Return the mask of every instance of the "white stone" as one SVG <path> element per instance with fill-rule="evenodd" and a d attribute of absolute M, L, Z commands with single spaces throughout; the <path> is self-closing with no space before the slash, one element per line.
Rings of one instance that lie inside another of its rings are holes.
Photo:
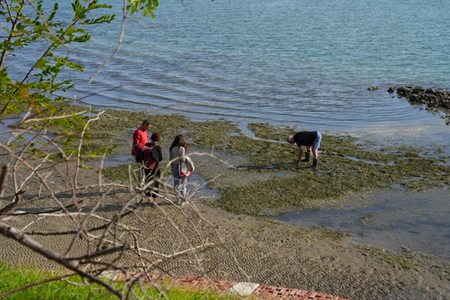
<path fill-rule="evenodd" d="M 251 294 L 259 285 L 260 284 L 245 282 L 240 282 L 236 284 L 228 290 L 228 294 L 232 295 L 247 296 L 251 295 Z"/>

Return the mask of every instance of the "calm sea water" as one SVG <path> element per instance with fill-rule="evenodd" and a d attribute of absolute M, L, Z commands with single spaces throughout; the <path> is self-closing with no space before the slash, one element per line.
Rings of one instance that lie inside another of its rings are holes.
<path fill-rule="evenodd" d="M 412 131 L 416 133 L 434 127 L 435 133 L 449 136 L 450 128 L 437 116 L 412 106 L 405 100 L 400 100 L 387 92 L 388 87 L 399 84 L 423 86 L 450 89 L 450 2 L 446 0 L 323 0 L 319 1 L 301 0 L 249 0 L 187 1 L 189 11 L 178 1 L 162 1 L 156 12 L 156 20 L 144 22 L 153 28 L 145 28 L 129 19 L 123 46 L 120 52 L 96 78 L 93 84 L 86 84 L 105 58 L 113 52 L 118 40 L 121 0 L 111 0 L 119 17 L 113 24 L 95 28 L 90 42 L 71 52 L 71 57 L 87 66 L 85 72 L 72 75 L 78 86 L 66 96 L 76 95 L 83 102 L 102 106 L 138 110 L 156 110 L 166 113 L 181 113 L 197 120 L 224 118 L 239 122 L 265 122 L 295 126 L 299 129 L 318 129 L 323 131 L 358 133 L 396 131 Z M 19 74 L 27 69 L 25 65 L 34 57 L 27 52 L 26 56 L 14 62 Z M 368 86 L 380 86 L 379 91 L 367 91 Z M 69 13 L 71 8 L 61 5 L 61 11 Z M 47 0 L 46 5 L 55 1 Z"/>

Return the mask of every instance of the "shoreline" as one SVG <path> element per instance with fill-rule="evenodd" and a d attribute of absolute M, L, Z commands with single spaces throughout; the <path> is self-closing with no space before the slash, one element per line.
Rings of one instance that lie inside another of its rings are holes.
<path fill-rule="evenodd" d="M 367 140 L 376 139 L 379 144 L 395 144 L 399 146 L 405 145 L 410 147 L 414 146 L 426 148 L 431 144 L 435 147 L 448 148 L 441 141 L 450 139 L 450 126 L 448 122 L 450 114 L 450 109 L 440 106 L 428 99 L 420 97 L 420 101 L 413 101 L 409 99 L 412 93 L 399 95 L 392 95 L 399 88 L 416 88 L 422 90 L 434 90 L 438 93 L 449 93 L 436 88 L 425 88 L 418 86 L 389 85 L 385 84 L 374 90 L 368 90 L 361 89 L 360 93 L 384 93 L 387 101 L 404 102 L 406 106 L 410 107 L 420 115 L 425 114 L 424 116 L 413 115 L 401 122 L 385 120 L 377 122 L 362 123 L 358 122 L 341 127 L 339 123 L 326 126 L 327 122 L 317 120 L 313 123 L 318 125 L 311 126 L 309 121 L 305 124 L 301 121 L 292 120 L 288 122 L 282 118 L 275 120 L 268 120 L 263 117 L 234 117 L 230 115 L 217 115 L 206 113 L 199 115 L 192 111 L 168 107 L 142 103 L 137 108 L 124 110 L 120 106 L 105 107 L 100 104 L 91 104 L 87 102 L 82 102 L 83 106 L 109 110 L 122 110 L 128 113 L 147 111 L 151 114 L 160 115 L 182 115 L 193 122 L 207 122 L 220 120 L 233 122 L 242 129 L 252 123 L 262 123 L 269 122 L 278 128 L 287 125 L 298 130 L 318 130 L 335 135 L 349 135 L 357 137 L 367 137 Z M 250 137 L 255 137 L 248 131 L 242 131 Z M 416 117 L 421 123 L 418 127 Z M 399 110 L 397 115 L 403 115 Z"/>

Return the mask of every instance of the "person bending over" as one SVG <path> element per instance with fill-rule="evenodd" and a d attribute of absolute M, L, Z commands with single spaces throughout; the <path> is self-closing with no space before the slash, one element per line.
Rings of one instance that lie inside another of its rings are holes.
<path fill-rule="evenodd" d="M 319 131 L 303 131 L 287 137 L 287 142 L 291 144 L 297 144 L 299 150 L 299 154 L 297 164 L 301 162 L 308 162 L 310 159 L 310 155 L 312 151 L 313 155 L 313 161 L 312 168 L 316 168 L 318 159 L 318 149 L 319 149 L 322 136 Z M 302 160 L 303 152 L 303 146 L 306 147 L 307 151 L 305 154 L 305 159 Z"/>

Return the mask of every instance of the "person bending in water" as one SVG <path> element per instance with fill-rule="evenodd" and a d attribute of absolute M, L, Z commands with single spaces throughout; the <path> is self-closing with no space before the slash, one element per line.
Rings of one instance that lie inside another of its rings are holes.
<path fill-rule="evenodd" d="M 319 131 L 303 131 L 287 137 L 287 142 L 291 144 L 296 144 L 299 148 L 299 154 L 297 164 L 301 162 L 308 162 L 310 159 L 310 155 L 312 151 L 313 155 L 313 161 L 312 168 L 316 168 L 318 159 L 318 149 L 319 149 L 322 136 Z M 302 160 L 303 152 L 303 146 L 306 147 L 307 151 L 305 154 L 305 159 Z"/>

